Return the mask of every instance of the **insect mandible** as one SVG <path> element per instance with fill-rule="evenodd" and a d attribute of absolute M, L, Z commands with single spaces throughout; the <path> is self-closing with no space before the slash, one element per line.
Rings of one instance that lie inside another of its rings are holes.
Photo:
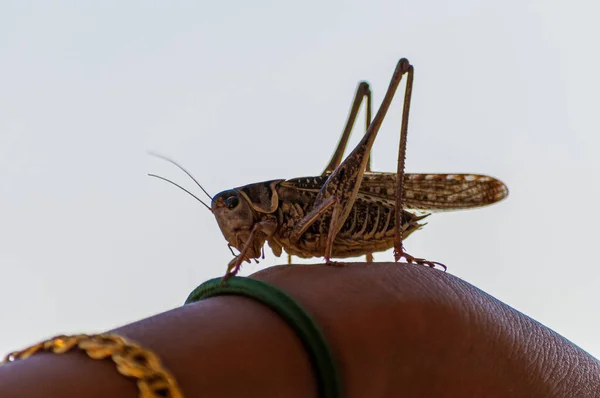
<path fill-rule="evenodd" d="M 201 202 L 213 213 L 229 247 L 235 247 L 239 253 L 228 265 L 224 280 L 236 274 L 243 262 L 260 258 L 266 242 L 278 258 L 285 249 L 288 254 L 304 258 L 324 257 L 326 264 L 333 264 L 332 258 L 345 258 L 366 255 L 368 262 L 372 261 L 372 253 L 394 248 L 395 262 L 403 258 L 408 262 L 446 269 L 444 264 L 412 256 L 404 251 L 402 241 L 425 224 L 419 223 L 432 212 L 476 208 L 500 201 L 508 195 L 508 189 L 501 181 L 489 176 L 473 174 L 404 174 L 408 121 L 414 73 L 414 69 L 407 59 L 401 59 L 396 66 L 389 86 L 378 112 L 371 122 L 371 91 L 366 81 L 359 84 L 347 122 L 337 147 L 328 165 L 320 176 L 273 180 L 246 185 L 221 192 L 212 198 L 188 171 L 170 159 L 156 155 L 174 164 L 190 176 L 211 200 L 210 206 L 176 183 L 154 174 L 148 174 L 178 186 Z M 404 75 L 407 79 L 403 107 L 397 173 L 373 172 L 370 166 L 370 151 L 401 80 Z M 342 161 L 343 154 L 360 107 L 366 97 L 366 132 L 352 152 Z"/>

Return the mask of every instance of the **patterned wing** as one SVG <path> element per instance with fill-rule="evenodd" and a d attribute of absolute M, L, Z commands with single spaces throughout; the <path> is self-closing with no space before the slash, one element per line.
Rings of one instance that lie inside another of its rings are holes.
<path fill-rule="evenodd" d="M 408 209 L 423 210 L 430 212 L 448 211 L 481 207 L 495 203 L 507 197 L 509 189 L 502 182 L 489 176 L 473 174 L 405 174 L 404 208 Z M 365 173 L 359 192 L 385 200 L 394 200 L 396 181 L 396 173 Z"/>
<path fill-rule="evenodd" d="M 495 203 L 507 197 L 508 189 L 502 182 L 489 176 L 473 174 L 405 174 L 404 209 L 421 210 L 429 212 L 449 211 L 481 207 Z M 369 172 L 364 175 L 357 199 L 370 200 L 378 200 L 391 206 L 395 205 L 396 173 Z M 329 175 L 324 176 L 296 178 L 282 182 L 282 185 L 305 191 L 319 191 Z"/>

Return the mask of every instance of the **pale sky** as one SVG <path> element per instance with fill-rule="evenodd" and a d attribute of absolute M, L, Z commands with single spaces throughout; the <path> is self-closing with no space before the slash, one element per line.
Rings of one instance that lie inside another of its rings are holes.
<path fill-rule="evenodd" d="M 212 215 L 185 193 L 145 174 L 158 173 L 202 194 L 185 175 L 170 165 L 147 155 L 148 150 L 172 157 L 192 172 L 211 193 L 254 182 L 319 174 L 328 160 L 342 130 L 356 85 L 362 79 L 370 81 L 378 107 L 398 58 L 407 57 L 416 68 L 407 150 L 407 172 L 480 173 L 495 176 L 509 185 L 510 198 L 490 208 L 431 216 L 427 226 L 406 240 L 407 252 L 446 263 L 451 272 L 560 333 L 598 358 L 600 354 L 598 295 L 600 276 L 596 239 L 600 216 L 600 120 L 598 116 L 600 81 L 598 6 L 595 2 L 510 0 L 504 2 L 458 1 L 248 2 L 78 1 L 10 1 L 0 4 L 0 355 L 55 334 L 104 331 L 181 305 L 191 290 L 203 281 L 223 274 L 231 255 Z M 396 100 L 374 147 L 374 169 L 395 172 L 401 101 Z M 286 260 L 269 255 L 260 265 L 244 265 L 243 276 Z M 389 251 L 375 256 L 379 261 L 393 259 Z"/>

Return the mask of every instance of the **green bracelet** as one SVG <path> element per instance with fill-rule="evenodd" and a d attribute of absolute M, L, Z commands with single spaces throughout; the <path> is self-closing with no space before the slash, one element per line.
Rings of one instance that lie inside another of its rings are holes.
<path fill-rule="evenodd" d="M 338 398 L 342 396 L 340 379 L 335 366 L 333 356 L 327 344 L 323 335 L 310 315 L 295 301 L 289 296 L 274 286 L 258 280 L 241 277 L 233 277 L 228 279 L 226 284 L 221 284 L 221 278 L 212 279 L 202 284 L 192 291 L 184 304 L 192 303 L 209 297 L 221 295 L 239 295 L 254 299 L 266 305 L 283 318 L 294 330 L 302 342 L 308 354 L 316 376 L 319 396 L 323 398 Z"/>

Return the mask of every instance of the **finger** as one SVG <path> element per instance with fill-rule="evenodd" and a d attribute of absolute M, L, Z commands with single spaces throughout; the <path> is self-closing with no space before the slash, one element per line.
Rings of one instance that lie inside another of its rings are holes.
<path fill-rule="evenodd" d="M 317 320 L 336 355 L 345 384 L 344 389 L 356 397 L 425 396 L 489 396 L 490 390 L 502 396 L 556 396 L 556 391 L 564 391 L 566 397 L 575 389 L 587 388 L 583 381 L 591 378 L 594 385 L 600 388 L 600 367 L 597 361 L 579 348 L 543 326 L 471 285 L 449 274 L 423 266 L 391 263 L 348 263 L 343 267 L 331 267 L 323 265 L 274 267 L 257 273 L 252 276 L 279 287 L 298 300 Z M 547 361 L 539 358 L 561 359 Z"/>

